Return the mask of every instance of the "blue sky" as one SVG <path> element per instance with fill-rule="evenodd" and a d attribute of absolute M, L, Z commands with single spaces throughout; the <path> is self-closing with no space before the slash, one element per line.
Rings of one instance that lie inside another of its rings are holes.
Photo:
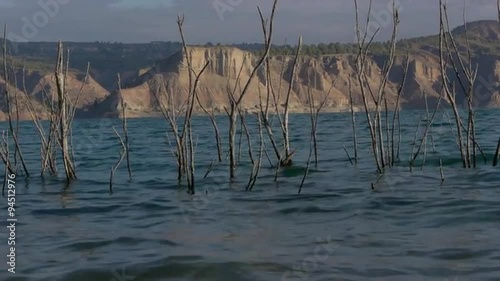
<path fill-rule="evenodd" d="M 0 0 L 0 21 L 6 21 L 12 34 L 29 41 L 53 41 L 57 40 L 76 41 L 147 42 L 159 40 L 164 41 L 179 41 L 176 23 L 176 13 L 184 13 L 186 17 L 185 30 L 187 38 L 190 43 L 220 42 L 225 43 L 238 42 L 262 42 L 262 36 L 256 7 L 259 5 L 267 15 L 273 0 Z M 276 18 L 275 43 L 294 42 L 302 35 L 306 43 L 333 42 L 354 42 L 354 7 L 353 0 L 280 0 Z M 397 0 L 401 11 L 400 37 L 410 37 L 434 34 L 438 29 L 438 0 Z M 467 20 L 496 19 L 496 0 L 466 0 Z M 393 0 L 375 0 L 372 15 L 375 25 L 382 28 L 378 40 L 386 40 L 391 30 L 391 25 L 383 22 Z M 448 0 L 452 24 L 461 25 L 464 0 Z M 368 0 L 359 0 L 362 10 L 366 12 Z"/>

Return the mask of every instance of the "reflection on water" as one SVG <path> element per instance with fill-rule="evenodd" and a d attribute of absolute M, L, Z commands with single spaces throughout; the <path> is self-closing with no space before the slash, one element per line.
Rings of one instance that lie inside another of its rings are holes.
<path fill-rule="evenodd" d="M 463 171 L 447 119 L 436 119 L 433 132 L 435 149 L 428 144 L 426 166 L 410 171 L 406 165 L 419 113 L 408 111 L 403 116 L 402 162 L 378 179 L 375 173 L 367 132 L 359 131 L 361 159 L 357 167 L 351 166 L 341 146 L 351 147 L 350 114 L 325 114 L 320 116 L 318 137 L 320 162 L 317 168 L 313 165 L 300 196 L 298 192 L 309 150 L 309 120 L 307 115 L 291 115 L 292 147 L 297 149 L 293 167 L 280 171 L 278 182 L 274 182 L 275 169 L 266 164 L 252 192 L 244 192 L 251 166 L 244 147 L 235 183 L 227 183 L 227 163 L 218 164 L 206 179 L 202 178 L 216 153 L 209 119 L 196 117 L 194 130 L 197 135 L 197 194 L 191 198 L 177 182 L 175 164 L 165 138 L 166 124 L 162 119 L 145 119 L 129 120 L 133 181 L 128 181 L 125 165 L 116 172 L 113 195 L 108 193 L 110 168 L 116 161 L 120 147 L 109 128 L 120 120 L 75 120 L 75 136 L 78 180 L 68 187 L 62 179 L 38 179 L 39 148 L 31 133 L 34 129 L 29 122 L 21 124 L 23 151 L 34 176 L 28 181 L 19 179 L 17 201 L 19 225 L 17 232 L 18 262 L 16 276 L 0 272 L 1 280 L 149 280 L 398 280 L 500 280 L 500 248 L 498 222 L 500 215 L 499 170 L 490 164 Z M 477 134 L 483 148 L 491 159 L 500 133 L 499 113 L 494 111 L 479 111 Z M 439 159 L 443 160 L 446 181 L 440 185 Z M 226 120 L 222 116 L 220 125 L 222 136 L 227 136 Z M 365 128 L 360 115 L 358 129 Z M 371 183 L 376 183 L 376 190 L 371 190 Z M 3 253 L 0 263 L 5 264 Z M 258 136 L 252 143 L 258 144 Z"/>

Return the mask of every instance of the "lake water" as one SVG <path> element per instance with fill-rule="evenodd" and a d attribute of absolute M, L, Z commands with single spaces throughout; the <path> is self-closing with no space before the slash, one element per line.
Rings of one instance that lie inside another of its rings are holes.
<path fill-rule="evenodd" d="M 129 182 L 124 161 L 115 176 L 114 193 L 109 194 L 109 174 L 111 166 L 118 160 L 120 145 L 110 127 L 114 125 L 120 130 L 120 119 L 74 120 L 75 148 L 78 180 L 68 186 L 62 178 L 39 178 L 40 167 L 38 138 L 30 121 L 21 123 L 22 148 L 32 175 L 28 181 L 19 173 L 16 183 L 16 274 L 7 273 L 7 229 L 3 228 L 0 238 L 0 280 L 94 281 L 219 280 L 235 281 L 282 280 L 395 280 L 500 280 L 500 167 L 492 167 L 491 161 L 500 133 L 500 111 L 483 111 L 477 112 L 477 138 L 489 159 L 486 165 L 478 156 L 478 168 L 468 170 L 463 169 L 447 116 L 439 111 L 432 129 L 434 148 L 429 138 L 425 166 L 410 172 L 407 166 L 417 123 L 424 112 L 402 111 L 403 134 L 401 161 L 378 180 L 370 148 L 364 113 L 357 114 L 360 160 L 356 166 L 351 165 L 343 149 L 343 144 L 353 156 L 350 113 L 321 114 L 318 125 L 319 161 L 317 169 L 313 162 L 301 194 L 297 194 L 309 154 L 310 119 L 306 114 L 291 115 L 291 147 L 297 149 L 293 166 L 279 171 L 278 183 L 274 181 L 275 170 L 266 160 L 253 192 L 244 191 L 251 169 L 247 154 L 247 146 L 243 145 L 235 182 L 229 184 L 227 160 L 217 165 L 207 178 L 202 177 L 217 153 L 209 118 L 196 117 L 194 121 L 196 147 L 196 195 L 190 197 L 176 179 L 176 166 L 166 139 L 167 124 L 162 118 L 129 119 L 133 179 Z M 6 221 L 8 200 L 4 197 L 0 204 L 2 221 Z M 219 125 L 225 138 L 227 134 L 227 120 L 221 115 Z M 439 160 L 443 160 L 445 180 L 441 186 Z M 253 140 L 257 155 L 258 137 Z"/>

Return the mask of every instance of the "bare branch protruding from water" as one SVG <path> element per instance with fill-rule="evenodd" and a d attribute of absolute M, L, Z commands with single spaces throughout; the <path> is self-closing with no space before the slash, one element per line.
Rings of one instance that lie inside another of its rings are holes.
<path fill-rule="evenodd" d="M 132 180 L 132 173 L 130 161 L 130 149 L 128 131 L 127 121 L 126 110 L 126 105 L 125 100 L 123 96 L 121 85 L 121 77 L 119 73 L 117 75 L 118 83 L 118 87 L 120 102 L 122 110 L 122 129 L 124 134 L 125 142 L 125 150 L 129 180 Z"/>
<path fill-rule="evenodd" d="M 498 161 L 500 157 L 500 139 L 499 139 L 496 150 L 493 161 L 493 165 L 494 167 L 498 165 Z"/>
<path fill-rule="evenodd" d="M 275 12 L 278 4 L 278 0 L 274 0 L 269 23 L 265 19 L 259 6 L 258 10 L 265 39 L 264 46 L 265 46 L 263 55 L 258 60 L 250 74 L 249 77 L 241 91 L 239 96 L 236 95 L 236 90 L 240 82 L 240 76 L 238 76 L 233 92 L 228 93 L 230 107 L 228 111 L 229 121 L 229 150 L 230 170 L 229 172 L 231 181 L 236 175 L 236 163 L 237 165 L 235 150 L 235 141 L 238 111 L 244 98 L 248 92 L 251 84 L 258 71 L 265 62 L 270 52 L 273 32 Z"/>
<path fill-rule="evenodd" d="M 57 118 L 59 124 L 58 138 L 58 142 L 61 150 L 64 169 L 65 169 L 66 179 L 69 182 L 77 178 L 74 163 L 70 149 L 72 116 L 73 108 L 69 99 L 67 88 L 68 67 L 69 63 L 69 57 L 67 57 L 65 64 L 64 57 L 64 50 L 62 41 L 59 41 L 58 46 L 57 59 L 55 71 L 57 94 L 57 98 L 58 102 L 56 120 Z M 69 50 L 67 55 L 69 56 Z"/>
<path fill-rule="evenodd" d="M 20 159 L 24 173 L 28 179 L 30 175 L 22 153 L 20 145 L 18 138 L 17 130 L 15 130 L 12 121 L 12 108 L 9 87 L 8 61 L 7 48 L 7 41 L 6 37 L 7 33 L 7 24 L 5 24 L 4 29 L 3 52 L 4 73 L 5 83 L 5 97 L 7 109 L 8 121 L 9 126 L 9 130 L 13 138 L 15 147 L 14 162 L 17 163 L 17 156 Z M 17 112 L 20 111 L 16 102 L 16 108 Z M 17 122 L 19 122 L 19 115 L 17 115 Z M 16 101 L 17 99 L 17 93 L 16 95 Z"/>
<path fill-rule="evenodd" d="M 112 128 L 115 134 L 118 138 L 120 142 L 121 146 L 120 157 L 118 161 L 111 169 L 110 176 L 109 189 L 110 193 L 113 193 L 113 180 L 114 174 L 126 155 L 127 153 L 127 149 L 125 144 L 122 138 L 113 126 Z"/>

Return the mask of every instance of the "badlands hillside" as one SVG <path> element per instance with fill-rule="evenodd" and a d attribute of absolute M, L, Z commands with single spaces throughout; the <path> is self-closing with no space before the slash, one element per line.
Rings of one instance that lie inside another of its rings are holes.
<path fill-rule="evenodd" d="M 107 67 L 102 53 L 90 43 L 86 43 L 85 48 L 73 42 L 70 48 L 78 51 L 77 66 L 72 69 L 67 83 L 72 99 L 82 90 L 81 98 L 77 106 L 77 117 L 93 118 L 98 117 L 115 117 L 120 115 L 120 98 L 124 99 L 130 116 L 137 117 L 159 115 L 159 107 L 155 97 L 159 97 L 170 106 L 182 104 L 188 93 L 188 75 L 184 53 L 171 47 L 163 53 L 169 53 L 165 58 L 157 59 L 161 52 L 155 44 L 153 53 L 147 53 L 147 45 L 120 47 L 128 50 L 128 55 L 121 58 L 135 61 L 129 64 L 116 62 Z M 290 106 L 292 111 L 299 112 L 307 110 L 307 94 L 308 88 L 318 100 L 331 91 L 324 111 L 344 111 L 349 109 L 349 76 L 355 77 L 353 45 L 326 45 L 322 49 L 321 44 L 314 48 L 322 51 L 315 55 L 310 46 L 304 46 L 305 54 L 300 56 L 293 85 Z M 246 82 L 258 57 L 253 45 L 243 45 L 243 49 L 231 46 L 208 46 L 193 46 L 188 48 L 188 54 L 191 58 L 195 69 L 200 69 L 210 60 L 209 67 L 201 77 L 198 92 L 201 104 L 222 113 L 228 104 L 227 90 L 229 85 L 233 88 L 241 68 L 241 82 Z M 399 52 L 387 86 L 387 94 L 394 100 L 402 77 L 404 53 L 409 52 L 410 60 L 408 75 L 402 98 L 402 108 L 425 108 L 424 92 L 431 105 L 436 103 L 441 87 L 437 35 L 398 41 Z M 475 106 L 485 108 L 500 107 L 500 25 L 495 21 L 482 21 L 467 24 L 467 33 L 470 39 L 474 64 L 479 67 L 475 88 Z M 26 87 L 22 86 L 23 76 L 20 66 L 10 71 L 8 87 L 11 93 L 18 92 L 20 117 L 24 119 L 31 118 L 22 101 L 29 95 L 40 115 L 44 114 L 44 99 L 55 91 L 54 77 L 49 55 L 53 50 L 45 51 L 48 43 L 41 43 L 38 50 L 36 43 L 30 43 L 30 55 L 37 54 L 38 58 L 31 57 L 24 78 Z M 274 90 L 284 96 L 289 86 L 292 57 L 283 52 L 283 48 L 275 47 L 271 59 L 271 77 Z M 254 80 L 249 92 L 243 102 L 244 108 L 251 111 L 256 109 L 259 103 L 259 95 L 266 95 L 265 76 L 263 68 Z M 368 78 L 374 87 L 381 79 L 381 69 L 389 56 L 383 50 L 384 44 L 380 44 L 382 51 L 371 53 L 368 63 Z M 352 79 L 355 106 L 360 110 L 362 106 L 360 87 L 356 79 Z M 81 84 L 85 75 L 84 60 L 89 60 L 92 67 L 91 75 L 86 84 Z M 463 45 L 464 27 L 458 27 L 453 31 L 458 43 Z M 4 99 L 0 99 L 0 119 L 5 119 L 6 108 Z M 116 72 L 122 75 L 122 93 L 117 92 Z M 14 58 L 17 67 L 27 54 L 17 54 Z M 0 81 L 0 90 L 3 95 L 6 84 L 3 77 Z M 464 95 L 459 92 L 456 99 L 463 103 Z M 453 81 L 454 75 L 450 68 L 449 75 Z M 151 66 L 147 66 L 153 59 L 157 60 Z M 38 59 L 38 64 L 32 63 Z"/>

